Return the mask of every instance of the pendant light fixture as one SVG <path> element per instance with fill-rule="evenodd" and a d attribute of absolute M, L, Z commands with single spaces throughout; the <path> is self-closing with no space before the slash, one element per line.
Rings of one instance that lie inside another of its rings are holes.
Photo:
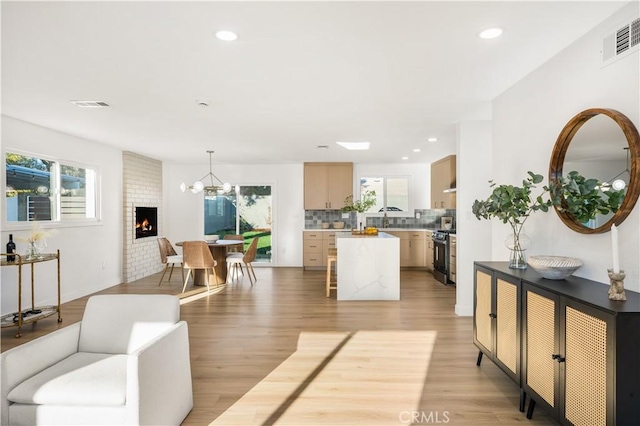
<path fill-rule="evenodd" d="M 622 178 L 626 173 L 627 178 L 627 182 L 630 177 L 629 162 L 629 147 L 625 147 L 622 149 L 626 150 L 626 157 L 625 170 L 609 180 L 611 187 L 612 188 L 617 191 L 621 190 L 625 188 L 627 184 Z"/>
<path fill-rule="evenodd" d="M 192 193 L 196 194 L 205 190 L 208 192 L 214 192 L 218 194 L 225 194 L 230 192 L 232 188 L 231 184 L 227 182 L 222 182 L 217 176 L 212 173 L 212 155 L 214 151 L 208 149 L 209 159 L 209 173 L 204 176 L 190 186 L 188 186 L 183 182 L 180 186 L 181 191 L 184 192 L 188 189 L 190 189 Z"/>

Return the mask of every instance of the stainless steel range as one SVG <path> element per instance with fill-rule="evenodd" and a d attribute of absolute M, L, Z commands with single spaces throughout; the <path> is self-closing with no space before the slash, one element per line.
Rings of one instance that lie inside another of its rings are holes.
<path fill-rule="evenodd" d="M 449 234 L 455 234 L 456 231 L 452 229 L 447 230 L 441 229 L 443 230 L 437 230 L 433 232 L 432 237 L 434 244 L 434 267 L 433 274 L 436 279 L 446 285 L 454 283 L 449 278 L 450 269 L 449 264 L 449 255 L 450 251 L 449 244 Z"/>

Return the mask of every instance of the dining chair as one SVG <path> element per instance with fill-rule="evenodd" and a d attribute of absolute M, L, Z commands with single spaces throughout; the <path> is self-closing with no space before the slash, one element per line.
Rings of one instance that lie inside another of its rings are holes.
<path fill-rule="evenodd" d="M 235 245 L 227 247 L 227 252 L 230 253 L 244 253 L 244 244 Z M 225 240 L 233 240 L 244 241 L 244 236 L 240 234 L 227 234 L 222 238 Z"/>
<path fill-rule="evenodd" d="M 230 279 L 238 278 L 238 271 L 241 270 L 243 262 L 245 265 L 252 286 L 257 279 L 251 263 L 256 259 L 257 247 L 259 238 L 254 236 L 247 250 L 243 256 L 231 255 L 227 257 L 227 264 L 230 271 L 229 275 Z M 251 278 L 253 273 L 253 279 Z"/>
<path fill-rule="evenodd" d="M 182 293 L 185 292 L 189 277 L 192 271 L 198 269 L 204 270 L 206 283 L 208 292 L 210 290 L 209 279 L 210 276 L 209 269 L 214 277 L 214 282 L 217 282 L 217 278 L 215 270 L 217 263 L 214 259 L 207 243 L 203 241 L 185 241 L 183 244 L 183 268 L 188 270 L 186 278 L 183 286 Z"/>
<path fill-rule="evenodd" d="M 182 278 L 184 281 L 183 256 L 178 254 L 173 247 L 170 242 L 166 237 L 160 237 L 157 239 L 159 248 L 161 261 L 165 266 L 160 281 L 158 285 L 161 285 L 163 279 L 170 265 L 171 267 L 170 274 L 168 280 L 170 282 L 173 270 L 175 265 L 179 263 L 181 270 L 182 274 Z"/>

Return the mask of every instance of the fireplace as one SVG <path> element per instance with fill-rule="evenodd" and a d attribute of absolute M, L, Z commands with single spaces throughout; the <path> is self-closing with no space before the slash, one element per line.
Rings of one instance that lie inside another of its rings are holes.
<path fill-rule="evenodd" d="M 158 235 L 157 207 L 134 207 L 135 221 L 135 238 L 137 239 L 156 236 Z"/>

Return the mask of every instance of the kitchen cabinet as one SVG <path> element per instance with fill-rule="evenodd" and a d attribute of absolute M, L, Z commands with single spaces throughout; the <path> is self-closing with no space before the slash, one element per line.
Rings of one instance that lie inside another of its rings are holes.
<path fill-rule="evenodd" d="M 419 231 L 421 232 L 409 232 L 409 241 L 410 245 L 409 250 L 409 266 L 416 267 L 427 267 L 426 258 L 426 249 L 427 245 L 426 236 L 426 232 Z"/>
<path fill-rule="evenodd" d="M 335 231 L 303 231 L 303 265 L 305 268 L 310 267 L 326 267 L 329 248 L 336 248 L 335 239 Z"/>
<path fill-rule="evenodd" d="M 456 209 L 456 196 L 455 192 L 442 192 L 456 187 L 456 155 L 450 155 L 431 164 L 431 208 L 438 209 Z"/>
<path fill-rule="evenodd" d="M 449 279 L 454 283 L 456 283 L 457 275 L 457 237 L 454 235 L 449 235 Z"/>
<path fill-rule="evenodd" d="M 426 235 L 426 241 L 427 245 L 426 254 L 426 264 L 427 268 L 431 271 L 433 271 L 434 265 L 434 245 L 432 237 L 432 232 L 427 230 Z"/>
<path fill-rule="evenodd" d="M 339 210 L 344 206 L 344 202 L 347 197 L 353 195 L 353 163 L 304 163 L 304 210 Z"/>
<path fill-rule="evenodd" d="M 427 267 L 427 232 L 423 231 L 392 231 L 381 229 L 382 232 L 386 232 L 399 238 L 400 240 L 400 267 Z M 433 257 L 433 247 L 431 252 Z M 429 241 L 430 239 L 430 232 L 429 234 Z"/>
<path fill-rule="evenodd" d="M 640 338 L 640 294 L 627 291 L 627 302 L 609 301 L 608 296 L 609 286 L 585 279 L 572 276 L 564 280 L 547 280 L 532 270 L 510 270 L 505 262 L 475 262 L 474 309 L 474 343 L 479 349 L 478 366 L 484 353 L 521 386 L 521 411 L 523 407 L 523 395 L 530 395 L 530 402 L 526 417 L 531 418 L 536 407 L 541 407 L 562 424 L 581 426 L 611 425 L 637 425 L 640 420 L 640 370 L 637 366 L 637 342 Z M 495 286 L 501 278 L 515 286 L 502 298 L 504 309 L 500 309 L 500 290 Z M 499 341 L 506 338 L 504 353 L 500 354 Z M 501 333 L 499 323 L 506 314 L 505 325 Z M 513 315 L 503 313 L 515 311 L 515 331 Z M 515 369 L 504 367 L 515 364 Z"/>

